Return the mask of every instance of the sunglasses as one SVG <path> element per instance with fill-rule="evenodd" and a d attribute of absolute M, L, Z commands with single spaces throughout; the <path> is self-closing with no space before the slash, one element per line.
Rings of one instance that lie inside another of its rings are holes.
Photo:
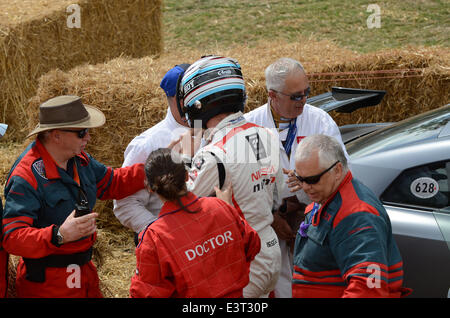
<path fill-rule="evenodd" d="M 319 174 L 313 176 L 305 177 L 298 176 L 294 170 L 294 172 L 297 179 L 301 182 L 303 182 L 311 185 L 313 184 L 317 184 L 320 180 L 323 175 L 329 171 L 340 161 L 338 160 L 332 165 L 330 167 Z"/>
<path fill-rule="evenodd" d="M 86 136 L 89 131 L 89 129 L 87 128 L 80 130 L 68 130 L 60 129 L 61 131 L 70 132 L 77 134 L 78 138 L 82 139 L 83 138 Z"/>
<path fill-rule="evenodd" d="M 285 96 L 289 96 L 290 100 L 295 101 L 300 101 L 305 97 L 307 98 L 309 96 L 311 89 L 309 86 L 304 92 L 304 94 L 291 94 L 293 95 L 286 94 L 282 92 L 271 89 L 275 92 L 281 94 Z"/>

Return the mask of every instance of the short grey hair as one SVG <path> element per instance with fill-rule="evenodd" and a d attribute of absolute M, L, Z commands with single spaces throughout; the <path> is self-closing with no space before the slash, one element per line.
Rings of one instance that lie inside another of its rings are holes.
<path fill-rule="evenodd" d="M 305 73 L 304 69 L 301 63 L 291 58 L 284 57 L 279 59 L 267 67 L 265 71 L 266 87 L 268 91 L 273 90 L 280 91 L 284 89 L 285 81 L 288 75 L 292 74 L 295 71 L 300 71 Z"/>
<path fill-rule="evenodd" d="M 319 162 L 319 166 L 325 169 L 329 167 L 337 161 L 341 163 L 343 167 L 344 173 L 347 173 L 348 167 L 347 159 L 344 152 L 342 144 L 335 138 L 331 136 L 325 135 L 312 135 L 306 137 L 302 139 L 297 148 L 295 155 L 295 163 L 300 162 L 310 158 L 314 151 L 318 151 Z"/>

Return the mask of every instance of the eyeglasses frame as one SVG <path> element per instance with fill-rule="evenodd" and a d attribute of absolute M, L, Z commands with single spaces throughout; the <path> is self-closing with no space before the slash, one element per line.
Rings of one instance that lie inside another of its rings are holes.
<path fill-rule="evenodd" d="M 310 185 L 313 185 L 318 183 L 323 175 L 332 169 L 335 165 L 341 161 L 338 160 L 332 165 L 330 167 L 319 174 L 311 176 L 305 177 L 298 176 L 296 172 L 294 170 L 295 177 L 296 177 L 298 181 L 306 183 Z"/>
<path fill-rule="evenodd" d="M 77 134 L 77 137 L 81 139 L 82 139 L 88 134 L 89 130 L 89 128 L 85 128 L 81 130 L 74 130 L 58 129 L 65 132 L 71 132 Z"/>
<path fill-rule="evenodd" d="M 309 85 L 309 87 L 305 89 L 302 95 L 298 94 L 287 94 L 280 91 L 279 91 L 272 89 L 271 90 L 282 95 L 287 96 L 293 101 L 299 101 L 303 100 L 304 97 L 308 98 L 309 95 L 311 91 L 311 87 Z"/>

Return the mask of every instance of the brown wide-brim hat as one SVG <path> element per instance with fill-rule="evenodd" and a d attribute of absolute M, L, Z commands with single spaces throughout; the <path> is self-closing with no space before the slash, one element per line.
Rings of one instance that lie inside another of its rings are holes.
<path fill-rule="evenodd" d="M 101 110 L 93 106 L 83 104 L 79 96 L 63 95 L 50 99 L 39 106 L 39 122 L 33 131 L 27 135 L 27 138 L 35 134 L 49 130 L 55 129 L 78 128 L 94 128 L 102 126 L 106 121 L 105 116 Z"/>

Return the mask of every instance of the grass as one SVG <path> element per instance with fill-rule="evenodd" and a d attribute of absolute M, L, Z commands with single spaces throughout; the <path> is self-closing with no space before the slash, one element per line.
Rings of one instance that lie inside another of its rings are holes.
<path fill-rule="evenodd" d="M 202 49 L 220 46 L 251 45 L 257 41 L 283 38 L 289 41 L 306 41 L 311 37 L 319 40 L 326 39 L 331 40 L 341 46 L 363 53 L 385 48 L 403 47 L 407 45 L 436 45 L 448 47 L 450 43 L 450 6 L 449 1 L 429 0 L 406 0 L 402 1 L 384 0 L 372 0 L 368 1 L 356 0 L 305 0 L 301 1 L 233 0 L 220 1 L 216 0 L 165 0 L 163 8 L 164 38 L 166 50 L 182 47 L 197 47 Z M 366 12 L 370 3 L 376 4 L 380 7 L 381 27 L 369 29 L 366 22 L 373 12 Z"/>

